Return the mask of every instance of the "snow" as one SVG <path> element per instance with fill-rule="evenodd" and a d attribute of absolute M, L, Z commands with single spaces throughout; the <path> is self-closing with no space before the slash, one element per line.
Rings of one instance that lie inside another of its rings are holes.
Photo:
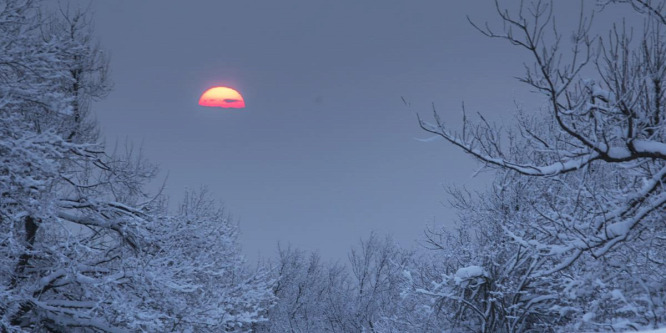
<path fill-rule="evenodd" d="M 469 266 L 458 269 L 455 275 L 454 280 L 456 284 L 459 284 L 470 279 L 481 278 L 489 276 L 485 269 L 479 266 Z"/>
<path fill-rule="evenodd" d="M 632 154 L 630 150 L 625 147 L 610 147 L 607 152 L 608 157 L 612 158 L 613 159 L 625 159 L 630 158 Z"/>
<path fill-rule="evenodd" d="M 584 322 L 588 322 L 595 318 L 595 314 L 592 312 L 588 312 L 583 315 L 582 319 Z"/>
<path fill-rule="evenodd" d="M 666 333 L 666 327 L 662 328 L 661 328 L 653 330 L 646 331 L 642 331 L 640 332 L 647 333 Z"/>
<path fill-rule="evenodd" d="M 648 153 L 657 155 L 666 156 L 666 144 L 661 142 L 654 141 L 640 140 L 636 139 L 632 143 L 637 152 Z"/>

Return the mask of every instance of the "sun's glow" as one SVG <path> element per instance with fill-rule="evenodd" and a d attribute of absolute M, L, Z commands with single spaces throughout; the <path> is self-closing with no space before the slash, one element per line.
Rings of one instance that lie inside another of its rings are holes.
<path fill-rule="evenodd" d="M 234 108 L 244 108 L 245 104 L 244 100 L 241 94 L 237 91 L 233 89 L 226 87 L 214 87 L 205 91 L 201 96 L 199 100 L 199 105 L 211 107 Z"/>

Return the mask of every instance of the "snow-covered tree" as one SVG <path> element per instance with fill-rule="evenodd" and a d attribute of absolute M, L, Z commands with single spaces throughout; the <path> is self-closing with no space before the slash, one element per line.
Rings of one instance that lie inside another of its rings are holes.
<path fill-rule="evenodd" d="M 477 246 L 483 255 L 467 263 L 447 281 L 475 296 L 470 298 L 461 289 L 461 308 L 474 315 L 477 327 L 484 327 L 490 318 L 489 306 L 508 296 L 517 297 L 506 310 L 528 311 L 521 326 L 509 326 L 521 331 L 540 323 L 569 330 L 624 330 L 665 325 L 666 299 L 663 286 L 666 227 L 664 221 L 666 166 L 666 138 L 664 128 L 664 80 L 666 76 L 666 51 L 664 3 L 660 1 L 603 1 L 600 8 L 629 2 L 635 10 L 628 9 L 627 15 L 642 15 L 643 24 L 633 29 L 621 21 L 606 33 L 594 36 L 591 15 L 581 14 L 578 27 L 568 35 L 561 35 L 553 22 L 553 2 L 538 1 L 522 2 L 515 12 L 496 6 L 504 27 L 496 31 L 488 25 L 476 26 L 487 36 L 506 40 L 526 52 L 533 60 L 520 80 L 545 98 L 542 110 L 520 110 L 516 130 L 503 132 L 482 118 L 476 125 L 465 119 L 462 131 L 456 133 L 447 128 L 436 113 L 433 122 L 421 120 L 422 127 L 466 151 L 490 168 L 501 170 L 494 192 L 503 194 L 480 211 L 473 204 L 465 207 L 476 213 L 461 220 L 485 218 L 487 223 L 477 223 L 476 232 L 498 231 L 494 244 L 506 244 L 508 251 Z M 521 319 L 510 311 L 503 314 L 505 323 Z M 518 268 L 499 286 L 505 270 Z M 448 288 L 440 297 L 457 297 Z M 480 295 L 495 290 L 496 294 Z M 517 260 L 522 251 L 523 261 Z"/>
<path fill-rule="evenodd" d="M 150 241 L 141 256 L 137 256 L 133 263 L 132 283 L 127 293 L 132 296 L 139 306 L 153 312 L 159 320 L 160 330 L 204 332 L 237 331 L 250 331 L 253 324 L 263 321 L 273 301 L 272 288 L 273 282 L 264 271 L 251 272 L 246 269 L 238 241 L 238 227 L 223 210 L 210 197 L 206 189 L 197 192 L 189 191 L 175 214 L 168 213 L 155 219 L 148 227 Z M 146 303 L 143 299 L 149 299 L 151 303 Z"/>
<path fill-rule="evenodd" d="M 278 302 L 269 312 L 269 322 L 257 328 L 261 332 L 379 332 L 396 331 L 397 327 L 404 328 L 413 307 L 403 305 L 401 295 L 404 285 L 403 273 L 412 262 L 412 253 L 399 248 L 390 238 L 382 239 L 373 234 L 349 253 L 350 265 L 346 266 L 335 263 L 323 263 L 317 254 L 309 254 L 289 248 L 280 250 L 277 262 L 273 264 L 274 277 L 278 280 L 273 290 Z"/>
<path fill-rule="evenodd" d="M 381 240 L 374 232 L 366 240 L 362 240 L 359 247 L 351 250 L 349 257 L 354 284 L 353 289 L 355 298 L 353 323 L 355 331 L 385 331 L 392 327 L 393 321 L 401 316 L 401 296 L 404 279 L 403 273 L 412 263 L 412 253 L 400 248 L 389 236 Z"/>
<path fill-rule="evenodd" d="M 204 195 L 188 195 L 180 210 L 173 214 L 166 211 L 158 197 L 150 197 L 143 189 L 154 177 L 157 170 L 129 146 L 110 152 L 97 141 L 96 127 L 89 111 L 90 101 L 105 95 L 109 88 L 106 57 L 93 42 L 88 14 L 64 10 L 54 15 L 40 13 L 39 2 L 30 0 L 2 0 L 0 4 L 0 332 L 36 331 L 63 332 L 162 331 L 249 331 L 253 323 L 262 320 L 271 302 L 268 276 L 245 272 L 238 248 L 236 227 Z"/>
<path fill-rule="evenodd" d="M 62 124 L 68 132 L 65 137 L 68 141 L 81 142 L 88 142 L 97 140 L 97 124 L 91 116 L 91 102 L 98 100 L 106 96 L 112 86 L 108 76 L 109 62 L 107 55 L 95 41 L 92 18 L 87 12 L 80 9 L 72 10 L 67 7 L 59 9 L 59 15 L 55 15 L 42 25 L 42 35 L 45 41 L 57 45 L 57 57 L 61 63 L 60 74 L 63 78 L 61 85 L 62 92 L 69 96 L 70 106 L 69 119 Z"/>
<path fill-rule="evenodd" d="M 344 332 L 344 320 L 347 308 L 344 300 L 349 293 L 348 288 L 348 276 L 343 266 L 336 264 L 325 264 L 317 253 L 307 254 L 302 251 L 288 247 L 279 249 L 278 257 L 272 265 L 272 271 L 276 282 L 272 290 L 278 302 L 269 312 L 269 321 L 256 327 L 258 332 Z"/>
<path fill-rule="evenodd" d="M 454 331 L 477 332 L 503 332 L 546 331 L 566 320 L 554 308 L 558 306 L 558 290 L 554 289 L 551 279 L 539 279 L 535 276 L 546 263 L 538 251 L 526 242 L 519 242 L 515 233 L 524 239 L 533 240 L 538 231 L 534 226 L 536 213 L 530 208 L 539 192 L 529 178 L 522 178 L 514 174 L 506 172 L 499 175 L 488 192 L 472 193 L 456 188 L 450 189 L 453 207 L 458 210 L 458 226 L 456 230 L 442 229 L 427 230 L 427 243 L 434 252 L 431 259 L 438 264 L 426 269 L 420 268 L 410 272 L 410 281 L 415 274 L 428 276 L 412 282 L 409 295 L 425 297 L 437 302 L 443 327 Z"/>

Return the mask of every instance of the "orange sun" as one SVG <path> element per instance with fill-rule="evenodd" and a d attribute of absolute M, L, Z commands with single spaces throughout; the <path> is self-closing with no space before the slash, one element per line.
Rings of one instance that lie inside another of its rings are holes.
<path fill-rule="evenodd" d="M 199 100 L 199 105 L 211 107 L 234 108 L 245 108 L 245 103 L 240 93 L 233 89 L 225 87 L 214 87 L 205 91 L 201 96 Z"/>

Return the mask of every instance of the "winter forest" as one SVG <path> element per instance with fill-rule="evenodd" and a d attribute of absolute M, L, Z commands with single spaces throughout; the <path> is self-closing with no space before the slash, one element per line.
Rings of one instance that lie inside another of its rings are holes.
<path fill-rule="evenodd" d="M 531 0 L 506 8 L 497 3 L 497 22 L 470 22 L 479 33 L 506 42 L 530 57 L 518 79 L 542 100 L 539 109 L 517 109 L 510 128 L 497 126 L 482 116 L 464 116 L 462 128 L 449 128 L 440 113 L 424 110 L 413 124 L 468 153 L 495 176 L 487 191 L 477 192 L 450 187 L 447 196 L 458 212 L 456 228 L 444 227 L 425 230 L 425 247 L 407 250 L 383 235 L 371 234 L 350 251 L 346 262 L 329 263 L 316 254 L 283 245 L 274 256 L 256 267 L 243 260 L 237 222 L 205 190 L 189 191 L 178 205 L 170 204 L 161 193 L 148 193 L 147 184 L 155 180 L 156 167 L 132 145 L 103 145 L 91 106 L 111 92 L 109 61 L 93 30 L 93 15 L 85 10 L 45 11 L 36 0 L 1 0 L 0 9 L 0 332 L 600 332 L 637 331 L 666 327 L 666 106 L 666 1 L 649 0 L 604 0 L 581 12 L 577 27 L 558 26 L 549 1 Z M 606 32 L 595 26 L 594 15 L 610 7 L 621 7 L 627 14 L 641 16 L 641 26 L 629 26 L 621 20 Z"/>

